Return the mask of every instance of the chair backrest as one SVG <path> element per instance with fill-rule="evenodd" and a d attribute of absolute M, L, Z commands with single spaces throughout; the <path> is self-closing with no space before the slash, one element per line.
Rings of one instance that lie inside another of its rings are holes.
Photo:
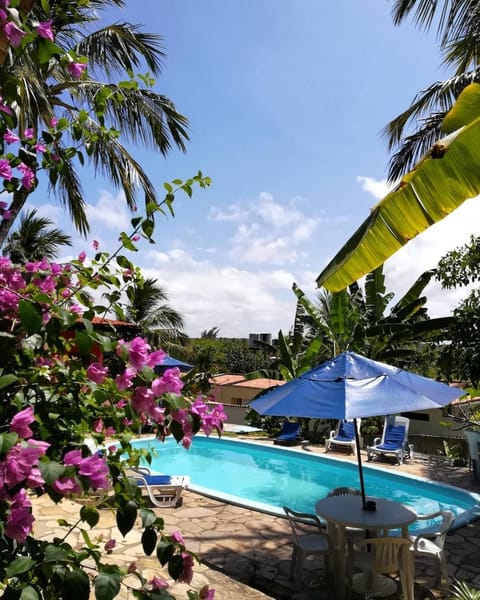
<path fill-rule="evenodd" d="M 385 418 L 382 440 L 382 444 L 386 443 L 398 446 L 400 448 L 407 443 L 408 438 L 409 420 L 408 418 L 395 415 L 390 415 Z"/>
<path fill-rule="evenodd" d="M 382 574 L 389 574 L 399 571 L 407 562 L 411 545 L 411 541 L 407 539 L 398 537 L 381 537 L 379 538 L 372 538 L 356 541 L 355 542 L 356 549 L 361 550 L 364 548 L 374 554 L 373 570 L 377 573 Z"/>
<path fill-rule="evenodd" d="M 415 535 L 420 538 L 425 537 L 433 540 L 439 549 L 443 549 L 445 543 L 445 539 L 449 529 L 455 519 L 455 515 L 451 511 L 444 510 L 424 515 L 419 515 L 417 520 L 433 521 L 432 524 L 418 530 L 418 531 Z"/>
<path fill-rule="evenodd" d="M 464 434 L 468 445 L 469 453 L 469 459 L 478 461 L 480 452 L 479 448 L 480 440 L 480 431 L 465 431 Z"/>
<path fill-rule="evenodd" d="M 300 434 L 300 424 L 296 422 L 286 421 L 284 421 L 281 433 L 280 435 L 291 435 Z"/>
<path fill-rule="evenodd" d="M 349 419 L 343 419 L 338 422 L 337 432 L 336 433 L 336 437 L 339 437 L 354 440 L 355 438 L 354 421 Z M 357 428 L 359 432 L 360 430 L 361 419 L 357 419 Z"/>
<path fill-rule="evenodd" d="M 317 532 L 326 533 L 318 516 L 313 514 L 299 512 L 295 511 L 288 507 L 284 506 L 283 509 L 289 521 L 295 541 L 297 542 L 302 535 L 312 535 L 312 528 L 316 528 Z"/>
<path fill-rule="evenodd" d="M 359 489 L 350 487 L 337 487 L 339 488 L 332 489 L 327 495 L 327 497 L 336 496 L 358 495 L 361 495 L 361 491 Z"/>

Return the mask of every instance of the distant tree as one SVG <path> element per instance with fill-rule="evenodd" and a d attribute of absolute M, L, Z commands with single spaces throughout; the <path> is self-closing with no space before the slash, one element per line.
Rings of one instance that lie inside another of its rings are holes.
<path fill-rule="evenodd" d="M 270 369 L 270 361 L 260 353 L 249 348 L 246 342 L 233 341 L 226 344 L 224 351 L 224 371 L 228 373 L 248 374 L 258 371 Z"/>
<path fill-rule="evenodd" d="M 2 250 L 3 256 L 9 256 L 12 261 L 17 264 L 23 264 L 29 261 L 37 261 L 43 259 L 51 261 L 57 258 L 61 250 L 65 246 L 72 246 L 72 237 L 59 229 L 54 227 L 55 224 L 53 220 L 47 217 L 37 216 L 37 210 L 33 209 L 21 215 L 20 221 L 17 229 L 8 237 Z"/>
<path fill-rule="evenodd" d="M 220 328 L 215 326 L 208 330 L 203 330 L 201 333 L 201 338 L 214 339 L 218 337 L 218 332 L 219 334 Z"/>
<path fill-rule="evenodd" d="M 469 294 L 453 311 L 454 323 L 451 329 L 451 342 L 443 348 L 440 362 L 442 373 L 450 379 L 459 379 L 469 383 L 478 389 L 480 382 L 480 287 L 474 287 Z M 442 257 L 437 268 L 437 278 L 444 289 L 449 289 L 467 286 L 480 280 L 480 237 L 471 236 L 470 241 L 466 244 L 451 251 Z"/>

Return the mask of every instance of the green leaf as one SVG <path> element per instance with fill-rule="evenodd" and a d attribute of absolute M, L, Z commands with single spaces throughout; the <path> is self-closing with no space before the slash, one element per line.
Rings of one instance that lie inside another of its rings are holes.
<path fill-rule="evenodd" d="M 92 340 L 87 334 L 82 331 L 77 331 L 75 335 L 75 342 L 78 349 L 80 355 L 87 356 L 89 355 L 93 344 Z"/>
<path fill-rule="evenodd" d="M 95 596 L 96 600 L 112 600 L 119 593 L 120 589 L 121 577 L 119 571 L 113 571 L 111 567 L 110 569 L 101 571 L 94 580 Z"/>
<path fill-rule="evenodd" d="M 0 434 L 0 455 L 4 455 L 15 445 L 18 440 L 18 435 L 13 432 L 4 433 Z"/>
<path fill-rule="evenodd" d="M 125 536 L 134 526 L 137 515 L 137 506 L 135 502 L 129 500 L 124 507 L 118 509 L 116 517 L 117 526 L 122 535 Z"/>
<path fill-rule="evenodd" d="M 166 541 L 159 541 L 157 548 L 157 557 L 161 565 L 163 566 L 171 559 L 174 554 L 175 550 L 175 546 L 171 543 Z"/>
<path fill-rule="evenodd" d="M 43 478 L 45 482 L 49 485 L 51 485 L 62 476 L 65 471 L 65 467 L 62 465 L 54 461 L 43 460 L 39 462 L 39 468 Z"/>
<path fill-rule="evenodd" d="M 19 600 L 40 600 L 40 596 L 36 589 L 29 585 L 22 589 L 22 591 Z"/>
<path fill-rule="evenodd" d="M 40 331 L 42 323 L 42 316 L 40 310 L 32 302 L 22 299 L 19 303 L 19 313 L 21 322 L 23 327 L 29 335 L 36 333 Z"/>
<path fill-rule="evenodd" d="M 80 516 L 82 520 L 88 523 L 91 528 L 95 527 L 99 521 L 100 518 L 99 511 L 93 507 L 83 506 L 80 511 Z"/>
<path fill-rule="evenodd" d="M 88 600 L 90 596 L 90 583 L 89 578 L 86 573 L 78 569 L 67 573 L 63 581 L 63 598 L 71 598 L 77 600 Z"/>
<path fill-rule="evenodd" d="M 34 564 L 35 566 L 35 560 L 27 557 L 20 557 L 13 560 L 8 566 L 5 571 L 6 577 L 14 577 L 18 575 L 29 571 Z"/>
<path fill-rule="evenodd" d="M 156 531 L 152 528 L 146 528 L 142 534 L 141 541 L 144 553 L 148 556 L 152 554 L 156 546 L 157 539 L 157 535 Z"/>
<path fill-rule="evenodd" d="M 147 508 L 143 508 L 140 510 L 140 514 L 142 522 L 142 527 L 144 528 L 151 527 L 155 522 L 159 527 L 163 528 L 164 522 L 162 518 L 157 517 L 153 510 Z"/>
<path fill-rule="evenodd" d="M 183 573 L 183 560 L 181 556 L 175 554 L 168 563 L 168 573 L 174 580 L 178 580 Z"/>
<path fill-rule="evenodd" d="M 5 374 L 7 375 L 0 376 L 0 389 L 2 389 L 10 385 L 14 382 L 18 380 L 18 379 L 19 378 L 12 374 Z"/>

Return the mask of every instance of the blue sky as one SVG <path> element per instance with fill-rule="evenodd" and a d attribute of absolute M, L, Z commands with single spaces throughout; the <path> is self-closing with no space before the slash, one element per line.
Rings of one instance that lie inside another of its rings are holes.
<path fill-rule="evenodd" d="M 144 0 L 140 3 L 126 0 L 126 11 L 112 10 L 104 20 L 143 23 L 143 30 L 162 35 L 167 56 L 163 73 L 154 88 L 172 99 L 179 110 L 189 118 L 191 139 L 186 155 L 174 150 L 167 159 L 153 153 L 131 148 L 160 190 L 164 181 L 192 176 L 199 170 L 213 179 L 210 189 L 195 191 L 192 199 L 179 196 L 175 206 L 176 217 L 158 222 L 155 246 L 145 244 L 133 259 L 168 292 L 171 304 L 185 316 L 187 334 L 198 337 L 202 330 L 219 326 L 221 336 L 247 337 L 250 332 L 287 333 L 294 319 L 295 298 L 291 290 L 293 281 L 314 298 L 316 277 L 387 190 L 385 180 L 388 153 L 380 132 L 386 123 L 409 105 L 416 93 L 443 76 L 435 38 L 408 25 L 393 27 L 389 0 L 319 2 L 314 0 Z M 445 251 L 465 242 L 471 233 L 480 234 L 478 210 L 472 201 L 410 243 L 385 264 L 388 288 L 403 294 L 421 272 L 434 266 Z M 102 249 L 114 250 L 119 230 L 128 228 L 129 216 L 122 202 L 122 194 L 105 180 L 85 177 L 92 233 L 87 240 L 77 240 L 75 250 L 91 250 L 92 239 L 100 240 Z M 444 315 L 459 301 L 459 292 L 447 294 L 434 285 L 428 289 L 432 316 Z M 55 200 L 41 196 L 34 203 L 66 229 L 69 225 Z"/>

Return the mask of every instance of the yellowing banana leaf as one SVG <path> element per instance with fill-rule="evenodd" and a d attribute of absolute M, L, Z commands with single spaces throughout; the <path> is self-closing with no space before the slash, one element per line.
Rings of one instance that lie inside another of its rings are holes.
<path fill-rule="evenodd" d="M 455 124 L 461 127 L 434 144 L 429 153 L 417 164 L 415 168 L 404 176 L 399 184 L 373 208 L 369 216 L 340 250 L 317 278 L 317 285 L 333 292 L 340 291 L 367 273 L 374 270 L 414 237 L 455 210 L 466 200 L 480 194 L 480 84 L 471 84 L 462 92 L 444 121 L 443 128 L 448 132 Z"/>

